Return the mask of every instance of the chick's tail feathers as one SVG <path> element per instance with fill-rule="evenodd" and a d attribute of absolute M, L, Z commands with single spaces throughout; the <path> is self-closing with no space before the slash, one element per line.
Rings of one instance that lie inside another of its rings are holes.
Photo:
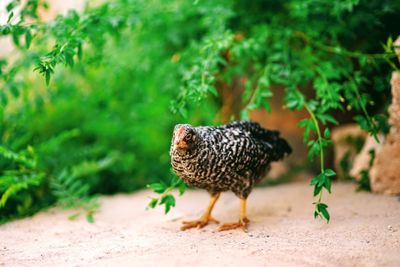
<path fill-rule="evenodd" d="M 291 154 L 292 153 L 292 149 L 291 147 L 285 139 L 281 138 L 279 138 L 277 142 L 277 148 L 279 156 L 279 158 L 278 160 L 283 158 L 283 157 Z"/>
<path fill-rule="evenodd" d="M 280 137 L 280 133 L 277 131 L 268 131 L 268 135 L 264 136 L 267 137 L 264 139 L 266 143 L 272 146 L 271 153 L 271 157 L 272 161 L 277 161 L 282 159 L 286 156 L 292 153 L 292 149 L 291 147 L 286 140 Z"/>

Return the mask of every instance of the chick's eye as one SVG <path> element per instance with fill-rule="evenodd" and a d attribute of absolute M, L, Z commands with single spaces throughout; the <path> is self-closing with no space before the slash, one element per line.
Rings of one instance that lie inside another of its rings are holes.
<path fill-rule="evenodd" d="M 184 141 L 190 141 L 192 139 L 192 135 L 190 134 L 189 134 L 184 137 Z"/>

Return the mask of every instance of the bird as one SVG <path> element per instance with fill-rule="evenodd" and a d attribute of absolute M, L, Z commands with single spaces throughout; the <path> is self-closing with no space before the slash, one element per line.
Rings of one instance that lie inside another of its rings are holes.
<path fill-rule="evenodd" d="M 232 191 L 240 200 L 240 214 L 238 222 L 222 224 L 217 231 L 240 229 L 246 232 L 250 221 L 247 217 L 247 199 L 253 188 L 267 173 L 271 167 L 271 162 L 278 161 L 291 153 L 292 149 L 286 140 L 280 137 L 279 131 L 262 128 L 259 123 L 248 120 L 238 120 L 219 126 L 199 126 L 195 127 L 189 124 L 178 124 L 174 127 L 170 150 L 171 164 L 173 169 L 178 177 L 190 186 L 208 191 L 211 197 L 210 201 L 204 213 L 198 220 L 190 221 L 184 221 L 181 230 L 185 230 L 193 228 L 201 228 L 212 222 L 219 224 L 219 221 L 212 217 L 211 213 L 221 193 L 227 191 Z"/>

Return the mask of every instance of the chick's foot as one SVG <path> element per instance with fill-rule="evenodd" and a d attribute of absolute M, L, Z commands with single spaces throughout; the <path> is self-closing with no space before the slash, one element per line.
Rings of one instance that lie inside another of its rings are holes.
<path fill-rule="evenodd" d="M 199 218 L 201 219 L 190 221 L 184 221 L 182 222 L 183 226 L 181 228 L 182 231 L 193 228 L 202 228 L 208 224 L 209 222 L 213 222 L 217 224 L 219 224 L 219 221 L 211 217 L 206 218 L 206 217 Z"/>
<path fill-rule="evenodd" d="M 218 231 L 224 231 L 236 229 L 241 229 L 245 232 L 249 231 L 247 229 L 249 222 L 250 221 L 246 218 L 242 218 L 244 219 L 240 219 L 239 222 L 235 223 L 226 223 L 222 225 L 218 228 Z"/>

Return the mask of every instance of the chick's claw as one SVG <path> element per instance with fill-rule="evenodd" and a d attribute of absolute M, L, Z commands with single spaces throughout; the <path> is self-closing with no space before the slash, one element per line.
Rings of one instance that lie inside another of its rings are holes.
<path fill-rule="evenodd" d="M 247 229 L 249 221 L 247 218 L 242 219 L 244 220 L 239 220 L 239 222 L 235 223 L 226 223 L 222 225 L 218 228 L 218 231 L 223 231 L 232 230 L 240 228 L 241 229 L 245 232 L 246 232 L 249 230 Z"/>
<path fill-rule="evenodd" d="M 213 222 L 214 223 L 219 224 L 219 221 L 211 217 L 209 218 L 202 218 L 197 220 L 189 221 L 184 221 L 182 222 L 183 226 L 181 228 L 182 231 L 184 231 L 188 229 L 195 228 L 202 228 L 208 224 L 209 222 Z"/>

